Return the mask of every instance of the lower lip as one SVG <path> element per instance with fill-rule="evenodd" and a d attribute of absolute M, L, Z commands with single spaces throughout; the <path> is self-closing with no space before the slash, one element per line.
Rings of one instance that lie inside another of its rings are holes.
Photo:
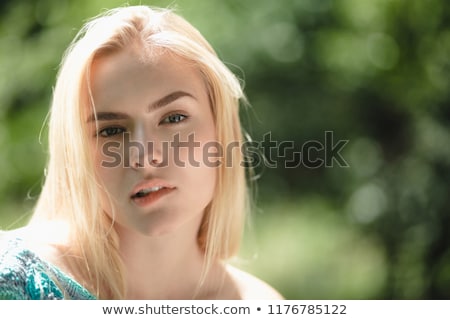
<path fill-rule="evenodd" d="M 174 190 L 173 188 L 164 188 L 160 190 L 155 192 L 152 192 L 147 195 L 143 197 L 137 197 L 132 199 L 137 205 L 141 207 L 145 207 L 150 205 L 154 203 L 160 199 Z"/>

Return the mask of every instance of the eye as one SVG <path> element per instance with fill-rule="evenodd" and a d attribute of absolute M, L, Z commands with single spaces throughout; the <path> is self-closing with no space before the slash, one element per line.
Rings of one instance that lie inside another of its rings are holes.
<path fill-rule="evenodd" d="M 99 131 L 98 135 L 102 137 L 108 137 L 116 135 L 121 134 L 126 131 L 124 130 L 126 129 L 119 127 L 108 127 Z"/>
<path fill-rule="evenodd" d="M 182 114 L 176 113 L 168 116 L 161 121 L 161 123 L 166 124 L 173 124 L 181 122 L 188 118 L 184 115 Z"/>

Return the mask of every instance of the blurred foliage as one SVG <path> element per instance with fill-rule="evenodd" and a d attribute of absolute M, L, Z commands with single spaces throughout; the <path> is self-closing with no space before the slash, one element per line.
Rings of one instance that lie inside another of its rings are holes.
<path fill-rule="evenodd" d="M 240 265 L 267 280 L 290 299 L 431 299 L 450 298 L 450 218 L 449 214 L 450 148 L 450 2 L 441 0 L 302 0 L 152 1 L 129 1 L 129 3 L 174 7 L 203 33 L 234 72 L 245 81 L 246 92 L 253 107 L 243 116 L 246 127 L 255 141 L 262 140 L 265 133 L 270 132 L 275 141 L 294 141 L 298 152 L 306 141 L 324 141 L 324 131 L 333 131 L 335 139 L 350 140 L 342 152 L 350 167 L 330 167 L 285 169 L 283 157 L 279 157 L 276 168 L 260 167 L 258 211 L 254 214 L 254 230 L 247 236 Z M 12 228 L 22 225 L 39 191 L 46 158 L 44 129 L 42 143 L 38 140 L 47 112 L 57 69 L 63 52 L 85 20 L 107 8 L 122 5 L 122 1 L 76 0 L 25 0 L 0 2 L 0 176 L 0 228 Z"/>

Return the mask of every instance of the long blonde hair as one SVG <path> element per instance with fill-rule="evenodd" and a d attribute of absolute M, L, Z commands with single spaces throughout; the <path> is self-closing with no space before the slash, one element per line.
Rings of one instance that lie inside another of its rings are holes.
<path fill-rule="evenodd" d="M 112 227 L 113 223 L 103 211 L 99 199 L 99 184 L 95 177 L 93 159 L 86 142 L 88 138 L 86 120 L 93 107 L 90 94 L 89 75 L 93 61 L 100 56 L 119 51 L 133 44 L 139 44 L 145 54 L 151 55 L 153 49 L 164 49 L 194 63 L 205 79 L 215 122 L 217 139 L 224 146 L 237 142 L 242 146 L 243 139 L 239 117 L 239 103 L 244 97 L 239 81 L 217 56 L 213 49 L 200 33 L 185 20 L 168 9 L 156 9 L 143 6 L 130 6 L 107 11 L 84 25 L 66 52 L 58 76 L 54 92 L 49 121 L 49 157 L 44 185 L 35 209 L 31 223 L 38 221 L 65 221 L 69 227 L 69 246 L 66 257 L 72 271 L 82 283 L 101 299 L 119 299 L 125 297 L 126 289 L 124 284 L 123 265 L 119 252 L 119 238 Z M 198 243 L 205 253 L 205 271 L 213 261 L 226 259 L 237 253 L 241 239 L 248 197 L 243 157 L 240 148 L 232 148 L 232 154 L 224 154 L 233 158 L 231 163 L 227 158 L 218 169 L 218 178 L 213 199 L 207 208 L 198 235 Z"/>

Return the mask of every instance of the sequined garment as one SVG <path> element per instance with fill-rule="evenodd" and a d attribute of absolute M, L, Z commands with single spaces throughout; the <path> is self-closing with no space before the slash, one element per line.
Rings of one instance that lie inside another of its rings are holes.
<path fill-rule="evenodd" d="M 73 279 L 54 266 L 41 259 L 34 253 L 24 247 L 21 239 L 12 239 L 4 241 L 0 241 L 0 300 L 59 300 L 63 299 L 88 300 L 96 299 L 90 292 Z"/>

